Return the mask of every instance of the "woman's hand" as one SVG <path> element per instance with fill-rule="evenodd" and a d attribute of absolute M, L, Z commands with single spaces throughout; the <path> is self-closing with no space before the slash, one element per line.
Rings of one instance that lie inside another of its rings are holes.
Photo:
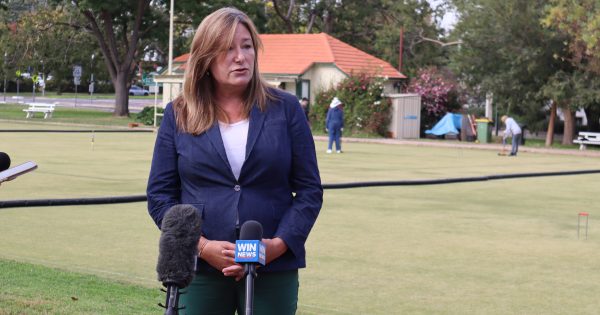
<path fill-rule="evenodd" d="M 266 264 L 267 264 L 284 254 L 288 248 L 284 241 L 280 238 L 277 237 L 272 239 L 261 239 L 265 246 L 266 256 Z"/>
<path fill-rule="evenodd" d="M 207 256 L 212 257 L 213 250 L 209 247 L 213 241 L 211 242 L 207 244 L 202 252 L 201 257 L 214 267 L 221 270 L 225 276 L 235 277 L 235 281 L 239 281 L 244 275 L 244 268 L 242 265 L 234 263 L 235 251 L 235 245 L 228 242 L 217 242 L 220 243 L 226 243 L 222 250 L 222 254 L 225 258 L 224 261 L 231 264 L 222 268 L 218 268 L 218 265 L 213 265 L 210 261 L 203 257 Z M 274 238 L 272 239 L 262 239 L 263 244 L 265 245 L 266 259 L 266 265 L 285 253 L 288 248 L 284 241 L 280 238 Z M 217 263 L 222 260 L 216 258 Z M 208 248 L 210 252 L 206 252 Z"/>
<path fill-rule="evenodd" d="M 222 271 L 225 276 L 231 277 L 235 277 L 235 280 L 238 281 L 244 276 L 244 267 L 239 264 L 235 264 L 230 266 L 223 269 Z"/>
<path fill-rule="evenodd" d="M 243 267 L 240 265 L 235 263 L 234 256 L 235 244 L 225 241 L 209 241 L 202 237 L 198 245 L 200 256 L 200 258 L 204 260 L 214 268 L 223 272 L 225 276 L 235 276 L 237 282 L 243 275 Z M 208 242 L 205 245 L 204 242 Z"/>

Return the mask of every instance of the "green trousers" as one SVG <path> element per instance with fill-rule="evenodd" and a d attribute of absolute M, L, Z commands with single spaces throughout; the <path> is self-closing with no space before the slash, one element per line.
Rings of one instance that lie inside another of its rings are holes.
<path fill-rule="evenodd" d="M 184 310 L 180 311 L 180 314 L 193 315 L 232 315 L 236 313 L 240 315 L 244 315 L 245 282 L 244 278 L 237 282 L 233 278 L 225 276 L 219 273 L 198 273 L 190 285 L 185 290 L 186 294 L 181 295 L 179 306 L 185 306 Z M 299 287 L 298 270 L 292 271 L 259 274 L 255 280 L 254 289 L 254 315 L 292 315 L 296 313 Z"/>

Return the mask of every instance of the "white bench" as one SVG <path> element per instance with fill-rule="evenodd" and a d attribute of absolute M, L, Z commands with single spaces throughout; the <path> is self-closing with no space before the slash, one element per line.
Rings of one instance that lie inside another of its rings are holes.
<path fill-rule="evenodd" d="M 40 112 L 40 113 L 44 113 L 44 119 L 46 119 L 51 118 L 56 105 L 54 102 L 54 104 L 48 103 L 29 103 L 28 102 L 29 108 L 22 110 L 27 113 L 26 114 L 26 118 L 28 119 L 33 117 L 35 113 Z"/>
<path fill-rule="evenodd" d="M 580 144 L 580 150 L 585 150 L 587 145 L 600 145 L 600 133 L 588 132 L 579 132 L 578 137 L 577 139 L 572 142 Z"/>

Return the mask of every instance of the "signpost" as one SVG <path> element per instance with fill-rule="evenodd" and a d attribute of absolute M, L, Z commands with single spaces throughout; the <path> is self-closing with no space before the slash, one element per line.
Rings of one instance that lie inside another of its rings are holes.
<path fill-rule="evenodd" d="M 34 74 L 30 77 L 32 81 L 32 101 L 35 102 L 35 86 L 38 80 L 38 75 L 36 74 Z"/>
<path fill-rule="evenodd" d="M 92 98 L 94 91 L 94 82 L 92 81 L 89 85 L 88 90 L 90 94 L 90 103 L 91 105 L 93 101 Z"/>
<path fill-rule="evenodd" d="M 19 96 L 20 84 L 21 71 L 19 70 L 18 70 L 14 73 L 16 74 L 17 88 L 17 97 Z"/>
<path fill-rule="evenodd" d="M 75 108 L 77 105 L 77 101 L 78 85 L 82 84 L 81 83 L 80 78 L 81 80 L 82 71 L 82 67 L 80 66 L 74 66 L 73 69 L 73 73 L 75 88 Z"/>

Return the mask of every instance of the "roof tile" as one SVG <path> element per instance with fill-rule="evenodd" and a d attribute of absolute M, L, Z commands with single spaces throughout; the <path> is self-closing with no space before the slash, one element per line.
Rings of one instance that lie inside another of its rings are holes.
<path fill-rule="evenodd" d="M 360 50 L 325 33 L 317 34 L 260 34 L 264 47 L 259 53 L 259 67 L 262 74 L 290 74 L 299 75 L 305 72 L 315 63 L 333 63 L 347 74 L 354 72 L 366 72 L 372 74 L 377 74 L 391 78 L 407 78 L 387 62 Z M 190 54 L 185 54 L 174 59 L 174 62 L 186 62 Z"/>

